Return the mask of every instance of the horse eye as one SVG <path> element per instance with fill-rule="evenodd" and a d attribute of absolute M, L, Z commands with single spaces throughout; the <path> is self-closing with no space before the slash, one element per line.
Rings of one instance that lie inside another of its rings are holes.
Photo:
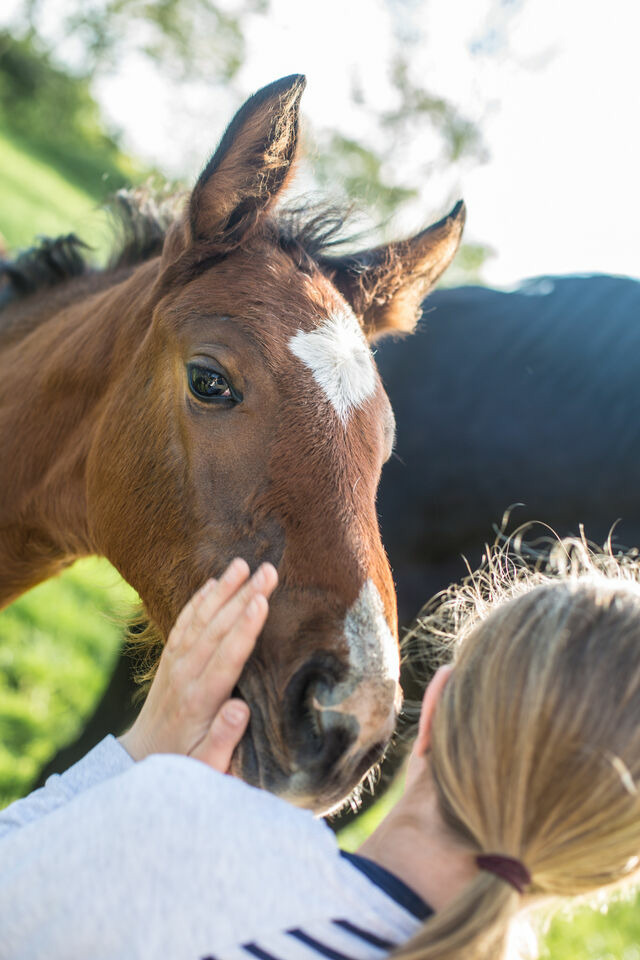
<path fill-rule="evenodd" d="M 197 398 L 205 400 L 215 400 L 222 399 L 231 400 L 236 399 L 226 378 L 216 370 L 191 363 L 188 367 L 188 377 L 190 390 Z"/>

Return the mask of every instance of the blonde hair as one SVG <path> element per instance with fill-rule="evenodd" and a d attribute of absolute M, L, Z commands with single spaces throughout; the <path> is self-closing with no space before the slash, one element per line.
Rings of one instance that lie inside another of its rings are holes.
<path fill-rule="evenodd" d="M 480 569 L 460 587 L 451 589 L 424 610 L 411 637 L 412 644 L 453 644 L 454 670 L 437 706 L 432 724 L 430 765 L 443 821 L 460 844 L 475 854 L 501 854 L 521 860 L 532 876 L 528 894 L 574 896 L 619 884 L 636 874 L 640 845 L 640 566 L 635 556 L 593 552 L 583 540 L 560 541 L 534 568 L 513 545 L 489 553 Z M 515 888 L 490 872 L 480 871 L 457 898 L 425 924 L 417 935 L 394 955 L 413 960 L 494 958 L 503 955 L 510 920 L 523 904 Z"/>

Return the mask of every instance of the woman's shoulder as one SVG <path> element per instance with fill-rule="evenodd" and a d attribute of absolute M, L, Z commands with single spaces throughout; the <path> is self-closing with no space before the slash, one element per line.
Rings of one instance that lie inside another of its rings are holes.
<path fill-rule="evenodd" d="M 175 831 L 180 822 L 193 834 L 197 828 L 206 833 L 214 829 L 220 849 L 227 837 L 231 845 L 236 847 L 242 841 L 253 849 L 277 846 L 281 850 L 283 845 L 297 849 L 302 841 L 306 848 L 316 847 L 334 855 L 338 852 L 333 832 L 309 811 L 295 807 L 281 798 L 229 775 L 219 773 L 198 760 L 178 755 L 153 755 L 136 765 L 119 778 L 121 782 L 116 789 L 120 797 L 124 788 L 134 805 L 143 804 L 159 813 L 162 809 L 170 817 Z"/>

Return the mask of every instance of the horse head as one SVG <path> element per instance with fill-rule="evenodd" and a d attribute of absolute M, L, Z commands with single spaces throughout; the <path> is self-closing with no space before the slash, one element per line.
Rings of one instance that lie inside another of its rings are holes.
<path fill-rule="evenodd" d="M 251 725 L 233 761 L 242 778 L 321 811 L 341 801 L 380 757 L 391 736 L 400 702 L 396 604 L 392 576 L 378 531 L 375 497 L 382 466 L 393 450 L 394 418 L 368 344 L 379 337 L 413 329 L 422 297 L 455 255 L 465 216 L 461 203 L 446 218 L 410 240 L 340 258 L 312 248 L 275 207 L 291 176 L 298 150 L 298 108 L 305 81 L 297 75 L 271 84 L 249 99 L 237 113 L 190 194 L 184 211 L 167 232 L 161 257 L 142 265 L 109 294 L 109 311 L 126 311 L 142 335 L 115 343 L 120 372 L 103 396 L 99 422 L 87 460 L 87 512 L 94 549 L 106 555 L 140 594 L 148 612 L 164 637 L 187 599 L 208 577 L 218 575 L 233 556 L 242 555 L 253 567 L 267 559 L 279 569 L 279 581 L 265 629 L 239 685 L 251 708 Z"/>

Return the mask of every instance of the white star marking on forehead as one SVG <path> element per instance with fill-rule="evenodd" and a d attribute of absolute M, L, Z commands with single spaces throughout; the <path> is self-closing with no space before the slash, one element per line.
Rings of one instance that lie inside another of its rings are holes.
<path fill-rule="evenodd" d="M 333 313 L 311 332 L 300 331 L 288 341 L 290 349 L 311 371 L 315 379 L 335 409 L 341 421 L 345 424 L 352 409 L 358 406 L 375 391 L 376 375 L 372 356 L 356 317 L 347 307 Z"/>

